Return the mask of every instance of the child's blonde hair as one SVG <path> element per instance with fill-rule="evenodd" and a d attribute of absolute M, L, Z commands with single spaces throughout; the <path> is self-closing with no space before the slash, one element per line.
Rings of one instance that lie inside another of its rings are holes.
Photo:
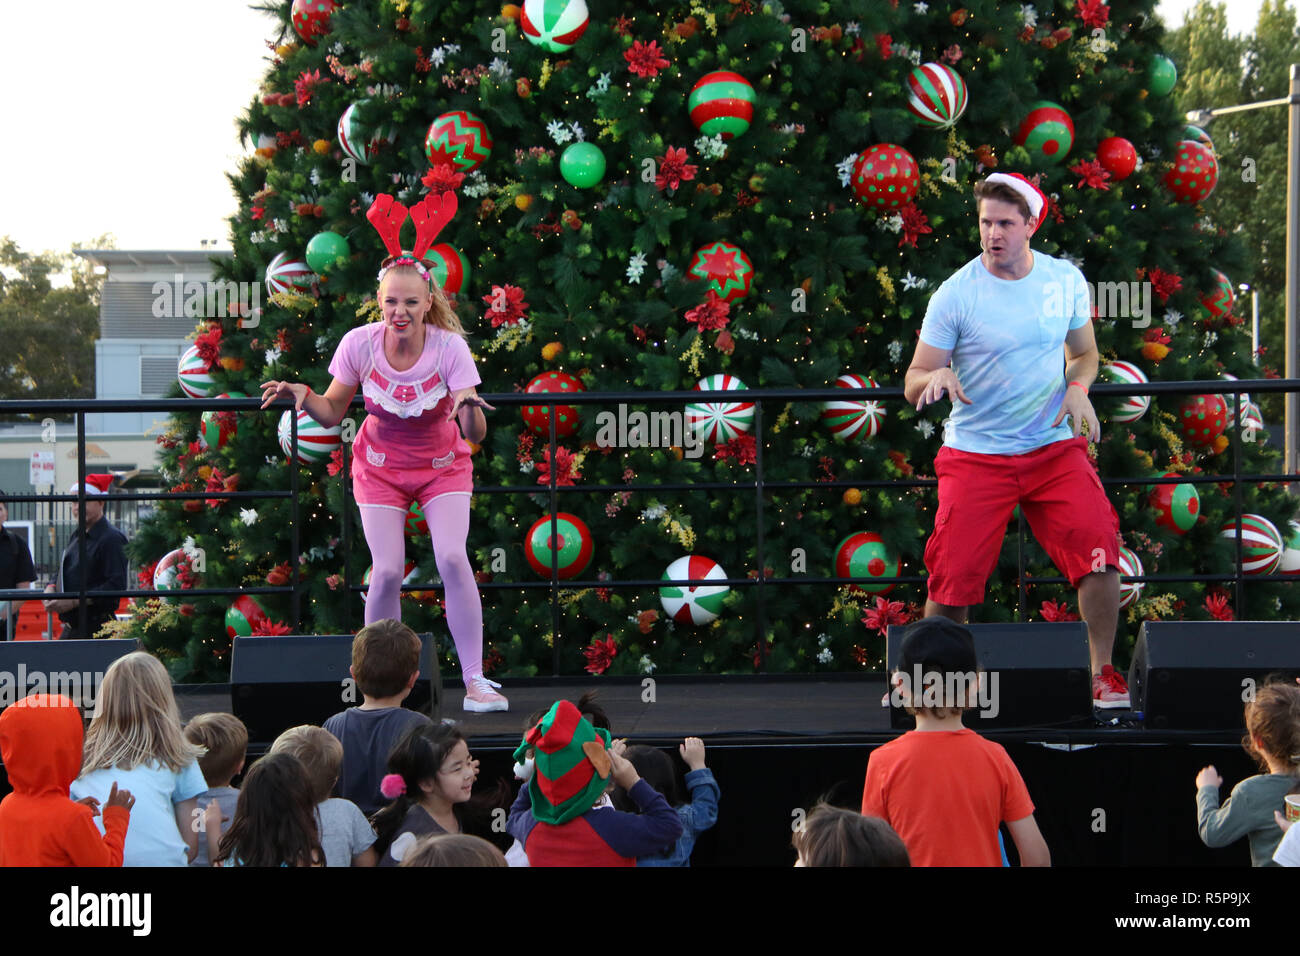
<path fill-rule="evenodd" d="M 465 338 L 469 336 L 449 302 L 445 293 L 435 282 L 430 290 L 431 296 L 431 304 L 424 318 L 424 322 Z M 424 277 L 412 266 L 403 264 L 390 267 L 385 272 L 377 294 L 377 302 L 382 303 L 384 282 L 390 275 L 397 274 L 411 275 L 425 283 Z"/>
<path fill-rule="evenodd" d="M 245 762 L 248 743 L 247 727 L 235 715 L 222 713 L 205 713 L 193 717 L 184 727 L 183 734 L 190 743 L 203 747 L 206 752 L 198 758 L 200 766 L 209 787 L 228 785 Z"/>
<path fill-rule="evenodd" d="M 285 731 L 273 742 L 270 753 L 289 753 L 298 759 L 305 769 L 314 800 L 318 804 L 328 799 L 339 776 L 343 758 L 343 746 L 334 735 L 320 727 L 309 725 L 301 725 Z"/>
<path fill-rule="evenodd" d="M 169 675 L 160 661 L 146 652 L 134 652 L 114 661 L 104 676 L 96 702 L 95 714 L 86 733 L 82 773 L 115 767 L 126 770 L 156 762 L 173 771 L 180 771 L 198 758 L 204 749 L 185 740 Z"/>

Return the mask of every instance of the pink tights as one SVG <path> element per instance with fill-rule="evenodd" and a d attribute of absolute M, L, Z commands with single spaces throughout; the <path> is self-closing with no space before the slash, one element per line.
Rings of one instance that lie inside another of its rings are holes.
<path fill-rule="evenodd" d="M 446 494 L 422 506 L 430 532 L 438 571 L 443 583 L 447 623 L 456 646 L 464 679 L 468 681 L 482 672 L 482 608 L 466 546 L 469 524 L 470 496 L 462 494 Z M 365 613 L 365 624 L 389 618 L 400 620 L 400 587 L 404 576 L 405 556 L 404 528 L 407 514 L 392 508 L 362 506 L 360 510 L 365 537 L 372 557 L 373 567 Z"/>

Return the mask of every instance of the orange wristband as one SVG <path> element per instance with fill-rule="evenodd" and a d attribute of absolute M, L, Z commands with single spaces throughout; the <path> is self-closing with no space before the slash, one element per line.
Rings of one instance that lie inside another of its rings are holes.
<path fill-rule="evenodd" d="M 1085 395 L 1088 394 L 1089 390 L 1086 386 L 1081 383 L 1077 381 L 1071 381 L 1067 387 L 1076 386 L 1082 389 L 1085 393 Z"/>

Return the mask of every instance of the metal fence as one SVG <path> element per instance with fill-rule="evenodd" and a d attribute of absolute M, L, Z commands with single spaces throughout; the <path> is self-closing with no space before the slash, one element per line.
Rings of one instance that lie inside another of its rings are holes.
<path fill-rule="evenodd" d="M 557 485 L 554 468 L 546 485 L 475 486 L 475 495 L 535 495 L 544 490 L 554 526 L 562 494 L 656 490 L 753 495 L 757 515 L 753 541 L 755 567 L 767 568 L 762 520 L 768 493 L 792 489 L 937 487 L 936 479 L 766 481 L 764 467 L 764 402 L 819 402 L 864 399 L 885 402 L 905 401 L 903 388 L 748 389 L 742 400 L 754 403 L 755 464 L 752 475 L 730 482 Z M 260 409 L 260 399 L 217 399 L 0 401 L 0 414 L 74 414 L 79 445 L 78 476 L 84 485 L 86 412 L 193 412 L 211 409 L 248 412 Z M 291 521 L 287 531 L 290 568 L 300 567 L 300 468 L 293 467 L 288 491 L 189 492 L 137 491 L 110 496 L 110 519 L 129 535 L 160 501 L 196 499 L 260 500 L 289 498 Z M 734 402 L 742 393 L 691 391 L 666 392 L 497 394 L 481 396 L 497 408 L 549 404 L 549 460 L 556 461 L 556 405 L 678 405 L 707 402 Z M 1090 391 L 1098 399 L 1134 395 L 1300 393 L 1300 378 L 1096 385 Z M 766 661 L 765 589 L 787 585 L 839 587 L 851 583 L 923 583 L 923 575 L 849 579 L 811 574 L 794 577 L 766 577 L 761 572 L 755 577 L 681 581 L 677 584 L 757 588 L 755 624 L 760 672 Z M 1242 427 L 1230 429 L 1231 471 L 1222 474 L 1102 477 L 1103 486 L 1232 483 L 1238 518 L 1242 513 L 1242 484 L 1296 481 L 1300 473 L 1247 474 L 1242 467 Z M 553 671 L 560 673 L 560 591 L 590 588 L 627 589 L 660 588 L 661 579 L 593 580 L 560 580 L 553 560 L 550 581 L 481 582 L 480 589 L 546 590 L 555 642 Z M 45 573 L 57 575 L 59 556 L 74 527 L 69 508 L 79 495 L 51 494 L 9 496 L 10 509 L 44 508 L 48 526 L 55 529 L 55 546 L 42 553 Z M 1236 571 L 1226 574 L 1124 576 L 1123 581 L 1166 583 L 1191 581 L 1234 585 L 1238 614 L 1245 611 L 1245 578 L 1242 568 L 1243 542 L 1238 521 Z M 298 632 L 301 620 L 302 584 L 296 574 L 291 585 L 242 588 L 196 588 L 186 592 L 194 597 L 244 594 L 288 594 L 292 631 Z M 1015 620 L 1027 620 L 1026 527 L 1022 517 L 1019 532 L 1019 596 Z M 358 542 L 351 507 L 343 508 L 340 546 L 346 555 Z M 167 590 L 96 591 L 105 596 L 153 597 L 175 595 Z M 1296 581 L 1296 576 L 1250 575 L 1252 581 Z M 345 564 L 344 589 L 362 591 Z M 1034 577 L 1032 585 L 1066 583 L 1063 577 Z M 293 403 L 278 401 L 264 413 L 279 415 Z M 31 593 L 0 590 L 0 600 L 19 599 Z M 349 475 L 350 445 L 344 444 L 344 476 Z M 53 594 L 85 601 L 86 591 Z M 297 447 L 297 421 L 292 415 L 291 447 Z M 429 584 L 403 585 L 402 591 L 427 589 Z M 1232 409 L 1229 419 L 1237 423 L 1240 413 Z M 364 407 L 358 395 L 351 409 Z M 350 480 L 345 500 L 352 502 Z"/>

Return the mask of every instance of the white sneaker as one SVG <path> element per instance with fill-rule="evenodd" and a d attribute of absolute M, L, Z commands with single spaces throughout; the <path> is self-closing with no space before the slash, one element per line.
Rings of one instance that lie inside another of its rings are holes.
<path fill-rule="evenodd" d="M 500 684 L 492 681 L 480 674 L 473 678 L 467 688 L 463 706 L 465 711 L 479 713 L 508 711 L 508 700 L 503 696 L 495 692 L 494 688 L 501 688 Z"/>

